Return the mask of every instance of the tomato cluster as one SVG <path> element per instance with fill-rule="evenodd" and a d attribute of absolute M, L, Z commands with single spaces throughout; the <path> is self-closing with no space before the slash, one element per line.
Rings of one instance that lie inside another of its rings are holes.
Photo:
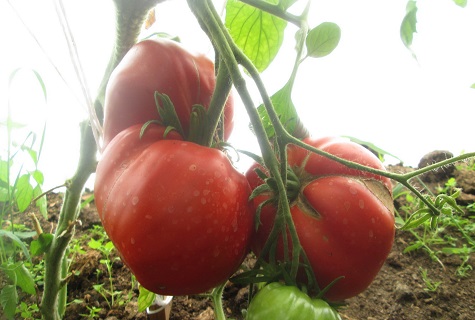
<path fill-rule="evenodd" d="M 214 64 L 204 56 L 192 54 L 175 42 L 168 40 L 144 40 L 133 47 L 112 74 L 106 91 L 103 153 L 96 172 L 95 199 L 101 222 L 124 262 L 144 287 L 153 292 L 165 295 L 185 295 L 205 292 L 223 283 L 234 274 L 250 251 L 260 255 L 273 228 L 277 212 L 276 201 L 267 201 L 280 196 L 272 188 L 251 198 L 251 191 L 266 183 L 255 170 L 268 171 L 256 163 L 244 174 L 239 173 L 221 150 L 187 141 L 193 105 L 200 104 L 206 110 L 209 106 L 215 85 Z M 288 192 L 292 218 L 299 240 L 320 288 L 325 287 L 336 279 L 341 278 L 324 296 L 329 301 L 341 300 L 354 296 L 367 288 L 381 267 L 392 246 L 394 234 L 394 221 L 390 180 L 375 174 L 349 168 L 336 161 L 290 144 L 287 149 L 288 164 L 292 179 Z M 344 159 L 380 170 L 385 170 L 378 158 L 358 144 L 339 138 L 305 139 L 306 144 Z M 169 97 L 184 131 L 171 130 L 157 110 L 155 92 Z M 331 308 L 322 300 L 314 301 L 299 296 L 301 307 L 311 314 L 327 314 L 328 319 L 336 318 Z M 233 128 L 233 99 L 231 94 L 223 108 L 223 137 L 227 140 Z M 282 262 L 292 249 L 292 242 L 285 246 L 281 237 L 277 239 L 275 257 Z M 264 290 L 288 292 L 293 290 L 274 286 Z M 308 279 L 302 271 L 297 280 L 304 285 Z"/>
<path fill-rule="evenodd" d="M 167 295 L 181 295 L 202 293 L 226 281 L 238 268 L 249 251 L 253 220 L 253 215 L 249 198 L 251 191 L 245 176 L 237 171 L 222 151 L 188 142 L 174 130 L 165 133 L 167 127 L 153 123 L 144 128 L 144 123 L 150 120 L 160 120 L 155 103 L 154 92 L 169 95 L 184 130 L 189 126 L 192 105 L 201 104 L 206 108 L 209 104 L 215 83 L 213 63 L 204 56 L 193 55 L 171 40 L 147 40 L 134 45 L 113 73 L 108 84 L 105 105 L 104 136 L 104 152 L 96 170 L 95 191 L 96 204 L 103 226 L 126 264 L 144 287 L 154 292 Z M 230 97 L 224 110 L 225 127 L 225 139 L 232 131 L 233 101 Z"/>

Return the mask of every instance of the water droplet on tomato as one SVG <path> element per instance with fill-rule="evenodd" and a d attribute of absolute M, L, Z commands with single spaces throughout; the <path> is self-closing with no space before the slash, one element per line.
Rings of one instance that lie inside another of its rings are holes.
<path fill-rule="evenodd" d="M 360 199 L 359 202 L 359 206 L 362 210 L 365 206 L 365 204 L 363 199 Z"/>
<path fill-rule="evenodd" d="M 195 171 L 197 167 L 195 164 L 193 164 L 189 166 L 189 170 L 191 171 Z"/>
<path fill-rule="evenodd" d="M 133 246 L 135 243 L 135 239 L 133 238 L 131 238 L 130 241 Z"/>
<path fill-rule="evenodd" d="M 356 188 L 352 186 L 349 188 L 349 192 L 354 195 L 356 195 L 358 192 Z"/>
<path fill-rule="evenodd" d="M 132 199 L 132 205 L 136 206 L 135 205 L 139 202 L 139 200 L 138 196 L 134 196 Z"/>

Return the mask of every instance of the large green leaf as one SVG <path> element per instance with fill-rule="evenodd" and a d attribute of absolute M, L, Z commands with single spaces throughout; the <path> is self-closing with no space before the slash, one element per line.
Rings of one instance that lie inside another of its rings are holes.
<path fill-rule="evenodd" d="M 309 32 L 306 39 L 307 55 L 313 57 L 323 57 L 331 53 L 337 46 L 340 40 L 341 35 L 341 31 L 340 27 L 336 24 L 331 22 L 324 22 L 319 25 L 311 30 Z"/>
<path fill-rule="evenodd" d="M 416 28 L 417 20 L 417 10 L 416 1 L 412 0 L 409 0 L 406 7 L 406 14 L 401 24 L 400 31 L 400 36 L 402 41 L 407 48 L 410 49 L 413 39 L 413 35 L 417 32 Z"/>
<path fill-rule="evenodd" d="M 253 63 L 257 69 L 261 72 L 267 68 L 276 56 L 282 44 L 284 36 L 284 31 L 287 25 L 286 21 L 266 12 L 236 0 L 228 0 L 226 7 L 226 13 L 225 24 L 229 31 L 234 41 L 243 51 L 246 55 Z"/>

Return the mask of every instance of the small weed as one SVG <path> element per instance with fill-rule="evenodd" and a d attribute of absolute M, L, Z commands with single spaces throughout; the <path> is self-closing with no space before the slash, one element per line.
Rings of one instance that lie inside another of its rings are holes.
<path fill-rule="evenodd" d="M 89 314 L 79 314 L 82 316 L 88 318 L 98 318 L 100 317 L 99 313 L 101 312 L 102 308 L 98 307 L 93 307 L 95 306 L 89 307 L 91 306 L 86 306 L 89 311 Z"/>
<path fill-rule="evenodd" d="M 92 230 L 93 238 L 87 243 L 90 248 L 101 252 L 103 259 L 100 259 L 100 263 L 106 267 L 109 284 L 107 288 L 102 284 L 95 284 L 93 287 L 106 301 L 110 309 L 114 306 L 120 306 L 124 304 L 133 297 L 129 294 L 127 297 L 123 296 L 122 292 L 114 290 L 113 279 L 113 272 L 112 268 L 114 260 L 118 260 L 119 258 L 112 255 L 115 249 L 113 243 L 109 240 L 107 235 L 101 226 L 95 226 Z M 97 277 L 99 278 L 101 271 L 97 268 L 96 273 Z"/>
<path fill-rule="evenodd" d="M 34 316 L 39 314 L 39 308 L 37 304 L 33 304 L 29 305 L 28 304 L 24 302 L 20 302 L 20 303 L 17 307 L 16 313 L 20 313 L 22 319 L 32 319 L 36 320 L 37 319 L 42 319 Z"/>
<path fill-rule="evenodd" d="M 473 269 L 469 262 L 470 254 L 475 251 L 475 241 L 473 237 L 475 234 L 475 223 L 472 216 L 467 217 L 466 213 L 454 202 L 460 192 L 457 188 L 457 183 L 455 179 L 451 177 L 444 186 L 437 189 L 439 196 L 442 196 L 445 202 L 441 215 L 433 219 L 428 219 L 415 228 L 406 229 L 414 236 L 415 241 L 405 248 L 403 252 L 408 252 L 420 249 L 424 250 L 431 258 L 445 268 L 440 258 L 442 254 L 449 255 L 459 255 L 461 262 L 456 271 L 457 276 L 462 277 L 466 277 Z M 401 226 L 406 223 L 405 216 L 412 212 L 416 212 L 420 207 L 420 201 L 413 198 L 410 193 L 395 189 L 395 197 L 404 196 L 407 204 L 400 208 L 396 221 Z M 465 211 L 470 212 L 475 209 L 474 204 L 465 207 Z"/>
<path fill-rule="evenodd" d="M 420 270 L 422 278 L 425 284 L 426 288 L 423 289 L 426 291 L 433 292 L 437 291 L 438 288 L 442 282 L 435 282 L 431 280 L 428 276 L 428 274 L 427 269 L 420 267 Z"/>

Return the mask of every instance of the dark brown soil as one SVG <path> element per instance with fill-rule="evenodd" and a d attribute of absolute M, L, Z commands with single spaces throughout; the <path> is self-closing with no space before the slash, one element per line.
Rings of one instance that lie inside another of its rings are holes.
<path fill-rule="evenodd" d="M 360 295 L 346 301 L 347 305 L 339 309 L 343 319 L 369 319 L 373 320 L 386 319 L 457 319 L 464 320 L 475 319 L 475 271 L 469 271 L 465 277 L 457 276 L 457 269 L 462 263 L 460 256 L 439 255 L 442 265 L 435 261 L 422 249 L 406 253 L 402 251 L 416 240 L 410 232 L 397 230 L 394 248 L 381 271 L 371 286 Z M 93 285 L 102 284 L 108 289 L 109 281 L 106 266 L 99 261 L 104 258 L 99 251 L 90 248 L 87 244 L 91 237 L 97 237 L 91 230 L 100 224 L 93 202 L 82 210 L 80 218 L 82 225 L 77 228 L 76 237 L 79 246 L 85 252 L 74 254 L 70 270 L 73 274 L 68 286 L 68 305 L 65 319 L 92 318 L 91 309 L 96 308 L 96 318 L 107 319 L 147 319 L 146 312 L 137 312 L 137 301 L 138 293 L 137 284 L 131 282 L 131 275 L 128 270 L 116 255 L 112 254 L 113 290 L 119 292 L 115 300 L 115 305 L 110 308 L 104 297 L 100 295 Z M 174 298 L 171 319 L 215 319 L 210 299 L 204 296 L 183 296 Z M 473 203 L 475 196 L 475 170 L 463 170 L 459 168 L 423 178 L 433 191 L 438 186 L 443 186 L 449 177 L 455 177 L 458 184 L 464 191 L 460 198 L 463 205 Z M 241 311 L 247 307 L 248 288 L 228 283 L 224 293 L 224 308 L 228 317 L 234 319 L 243 319 Z M 62 194 L 51 194 L 49 198 L 50 219 L 42 222 L 45 231 L 54 227 L 62 201 Z M 427 277 L 434 283 L 441 282 L 436 291 L 428 290 L 420 270 L 427 270 Z M 35 303 L 41 296 L 41 285 L 38 297 L 23 297 L 23 301 Z M 445 230 L 445 236 L 462 237 L 459 233 L 451 234 L 452 230 Z M 389 169 L 396 171 L 411 170 L 413 169 L 395 166 Z M 471 266 L 475 266 L 473 253 L 467 262 Z M 251 254 L 245 263 L 252 264 L 254 259 Z M 397 202 L 395 206 L 399 207 L 405 203 Z M 84 199 L 89 195 L 85 194 Z"/>

